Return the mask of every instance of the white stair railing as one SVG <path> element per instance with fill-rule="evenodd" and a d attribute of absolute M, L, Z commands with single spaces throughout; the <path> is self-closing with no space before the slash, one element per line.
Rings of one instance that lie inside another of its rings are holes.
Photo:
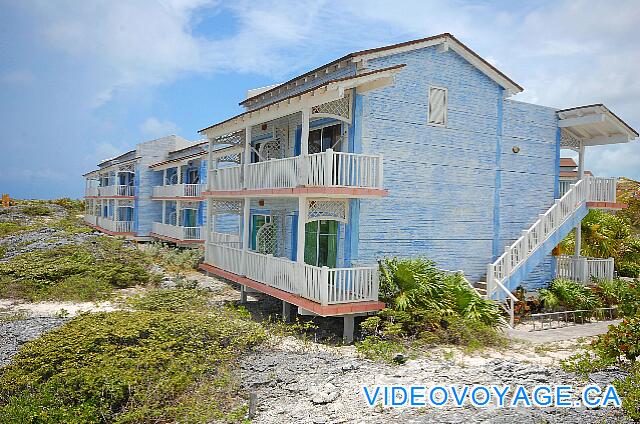
<path fill-rule="evenodd" d="M 539 215 L 538 220 L 528 229 L 512 244 L 506 247 L 504 253 L 494 262 L 487 266 L 487 298 L 499 301 L 508 299 L 507 311 L 511 318 L 511 325 L 513 325 L 513 306 L 515 299 L 505 284 L 510 276 L 536 252 L 550 236 L 554 234 L 562 225 L 570 217 L 586 202 L 616 202 L 616 178 L 586 177 L 574 184 L 571 184 L 569 190 L 559 199 L 543 214 Z"/>

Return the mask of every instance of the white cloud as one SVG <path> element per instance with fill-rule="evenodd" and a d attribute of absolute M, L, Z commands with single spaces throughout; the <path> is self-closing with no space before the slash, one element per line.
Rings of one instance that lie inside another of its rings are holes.
<path fill-rule="evenodd" d="M 142 134 L 146 136 L 153 137 L 160 137 L 177 133 L 178 129 L 177 125 L 173 122 L 167 120 L 161 121 L 155 117 L 150 117 L 140 124 L 139 128 Z"/>

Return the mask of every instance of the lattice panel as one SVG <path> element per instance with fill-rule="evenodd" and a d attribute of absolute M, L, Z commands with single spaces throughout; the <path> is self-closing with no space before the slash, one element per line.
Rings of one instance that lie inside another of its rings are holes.
<path fill-rule="evenodd" d="M 224 156 L 218 158 L 218 162 L 226 162 L 240 164 L 241 162 L 241 158 L 240 153 L 234 153 L 236 154 L 232 154 Z"/>
<path fill-rule="evenodd" d="M 133 164 L 128 164 L 126 165 L 122 165 L 118 167 L 119 172 L 135 172 L 135 165 Z"/>
<path fill-rule="evenodd" d="M 264 254 L 270 254 L 275 256 L 278 243 L 278 225 L 272 221 L 261 226 L 256 235 L 257 252 Z"/>
<path fill-rule="evenodd" d="M 342 120 L 346 122 L 350 122 L 350 114 L 351 106 L 350 95 L 346 94 L 343 98 L 339 99 L 313 107 L 311 111 L 311 115 L 327 115 L 335 117 Z"/>
<path fill-rule="evenodd" d="M 121 207 L 133 207 L 134 205 L 134 204 L 133 200 L 128 200 L 118 199 L 118 206 Z"/>
<path fill-rule="evenodd" d="M 311 221 L 325 219 L 339 220 L 340 221 L 347 222 L 348 205 L 346 201 L 338 200 L 310 200 L 308 206 L 307 221 Z"/>
<path fill-rule="evenodd" d="M 565 129 L 561 129 L 561 148 L 567 148 L 572 149 L 577 151 L 580 147 L 580 140 L 574 136 L 568 131 Z"/>
<path fill-rule="evenodd" d="M 274 139 L 270 141 L 261 145 L 258 153 L 261 158 L 261 160 L 278 159 L 282 157 L 281 153 L 282 149 L 281 143 L 279 139 Z"/>
<path fill-rule="evenodd" d="M 242 213 L 242 201 L 238 201 L 228 200 L 229 201 L 221 200 L 215 200 L 210 202 L 210 208 L 212 214 L 238 214 Z"/>
<path fill-rule="evenodd" d="M 236 132 L 224 135 L 216 138 L 212 140 L 212 144 L 215 145 L 219 144 L 226 145 L 243 145 L 245 140 L 245 133 L 244 129 Z"/>

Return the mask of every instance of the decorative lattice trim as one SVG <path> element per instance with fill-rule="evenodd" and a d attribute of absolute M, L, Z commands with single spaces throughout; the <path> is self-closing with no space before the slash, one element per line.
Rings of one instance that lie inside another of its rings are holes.
<path fill-rule="evenodd" d="M 235 153 L 237 154 L 232 154 L 224 156 L 218 158 L 218 162 L 227 162 L 239 164 L 241 163 L 241 158 L 240 153 Z"/>
<path fill-rule="evenodd" d="M 343 200 L 310 200 L 308 206 L 307 221 L 322 220 L 326 219 L 329 220 L 336 220 L 344 222 L 347 222 L 348 210 L 347 202 Z"/>
<path fill-rule="evenodd" d="M 349 123 L 351 115 L 351 103 L 349 94 L 345 94 L 343 98 L 312 107 L 311 116 L 328 117 L 332 117 L 343 121 Z"/>
<path fill-rule="evenodd" d="M 122 199 L 118 199 L 118 207 L 134 207 L 134 203 L 132 200 Z"/>
<path fill-rule="evenodd" d="M 216 138 L 212 140 L 212 145 L 232 145 L 236 146 L 239 145 L 243 145 L 245 140 L 245 130 L 241 130 L 236 132 L 224 135 Z"/>
<path fill-rule="evenodd" d="M 580 146 L 580 140 L 571 134 L 570 132 L 563 128 L 561 131 L 561 148 L 568 148 L 574 150 L 579 150 Z"/>
<path fill-rule="evenodd" d="M 265 161 L 271 159 L 277 159 L 281 158 L 281 154 L 282 150 L 281 147 L 281 143 L 279 139 L 273 139 L 268 142 L 261 145 L 258 153 L 261 159 L 261 160 Z"/>
<path fill-rule="evenodd" d="M 199 202 L 189 201 L 182 201 L 180 204 L 181 209 L 196 209 L 196 211 L 199 207 Z"/>
<path fill-rule="evenodd" d="M 128 165 L 123 165 L 119 166 L 118 171 L 121 172 L 135 172 L 135 165 L 133 164 L 126 164 Z"/>
<path fill-rule="evenodd" d="M 242 207 L 243 209 L 242 201 L 228 200 L 214 200 L 210 202 L 209 206 L 212 214 L 238 214 L 242 213 Z"/>

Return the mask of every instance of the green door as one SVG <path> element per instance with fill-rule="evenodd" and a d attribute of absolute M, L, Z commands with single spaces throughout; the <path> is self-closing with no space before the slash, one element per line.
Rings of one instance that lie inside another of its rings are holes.
<path fill-rule="evenodd" d="M 305 263 L 319 267 L 326 266 L 332 268 L 336 268 L 337 252 L 337 238 L 338 222 L 331 220 L 320 220 L 309 222 L 305 225 Z"/>

